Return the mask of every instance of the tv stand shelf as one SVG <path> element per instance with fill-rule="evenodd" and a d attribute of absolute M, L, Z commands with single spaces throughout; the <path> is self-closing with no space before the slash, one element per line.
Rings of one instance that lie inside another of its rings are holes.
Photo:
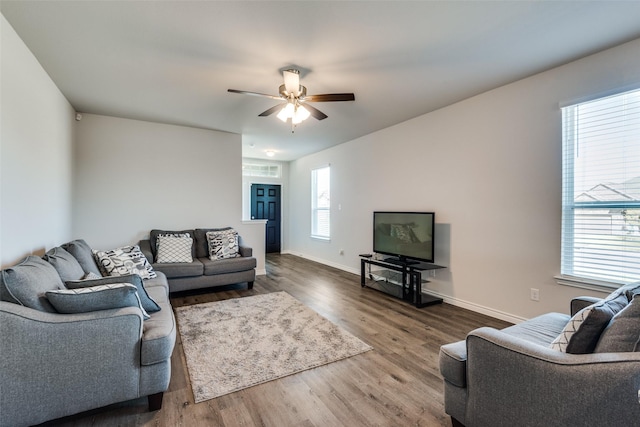
<path fill-rule="evenodd" d="M 446 267 L 438 265 L 419 262 L 404 263 L 397 260 L 376 260 L 369 256 L 361 256 L 361 286 L 378 290 L 395 296 L 414 305 L 418 308 L 422 308 L 430 305 L 439 304 L 443 302 L 442 298 L 422 293 L 422 283 L 429 282 L 422 279 L 422 272 Z M 385 278 L 378 274 L 382 279 L 374 281 L 371 269 L 372 265 L 397 274 L 399 280 L 391 280 L 387 277 Z M 369 272 L 367 272 L 367 265 L 369 268 Z"/>

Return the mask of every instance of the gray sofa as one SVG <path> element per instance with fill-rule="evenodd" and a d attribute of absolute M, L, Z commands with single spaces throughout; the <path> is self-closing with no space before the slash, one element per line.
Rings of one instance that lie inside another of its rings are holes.
<path fill-rule="evenodd" d="M 147 396 L 150 410 L 161 408 L 163 392 L 167 390 L 171 374 L 170 359 L 176 339 L 176 326 L 170 302 L 166 275 L 156 271 L 157 277 L 142 281 L 137 274 L 86 280 L 87 275 L 100 276 L 100 270 L 93 259 L 91 249 L 83 240 L 77 240 L 50 251 L 42 258 L 31 255 L 18 265 L 3 270 L 0 276 L 0 426 L 27 426 L 119 402 Z"/>
<path fill-rule="evenodd" d="M 213 260 L 209 259 L 209 246 L 206 233 L 210 231 L 221 231 L 230 230 L 230 227 L 221 228 L 195 229 L 175 231 L 160 230 L 156 229 L 150 231 L 150 239 L 140 240 L 139 246 L 145 255 L 152 263 L 153 268 L 164 273 L 168 280 L 170 292 L 180 291 L 221 286 L 246 282 L 250 290 L 253 286 L 256 274 L 256 260 L 252 255 L 252 248 L 243 245 L 240 238 L 239 251 L 239 257 Z M 162 263 L 157 262 L 157 236 L 162 235 L 185 235 L 186 233 L 193 238 L 192 253 L 192 262 Z"/>
<path fill-rule="evenodd" d="M 635 296 L 640 290 L 638 283 L 617 290 L 603 300 L 585 297 L 574 299 L 571 304 L 571 316 L 558 313 L 548 313 L 502 330 L 484 327 L 470 332 L 465 340 L 442 346 L 440 353 L 440 370 L 444 380 L 444 400 L 446 413 L 450 415 L 454 426 L 603 426 L 607 425 L 626 426 L 638 425 L 640 418 L 640 296 Z"/>

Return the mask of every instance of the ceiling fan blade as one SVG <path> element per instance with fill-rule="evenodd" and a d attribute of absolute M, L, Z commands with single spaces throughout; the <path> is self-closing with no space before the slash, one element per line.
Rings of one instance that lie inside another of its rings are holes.
<path fill-rule="evenodd" d="M 312 106 L 306 103 L 302 104 L 301 104 L 304 108 L 308 110 L 311 115 L 318 120 L 322 120 L 328 117 L 328 116 L 319 110 Z"/>
<path fill-rule="evenodd" d="M 289 70 L 284 70 L 283 72 L 284 80 L 284 84 L 286 89 L 289 94 L 292 94 L 297 97 L 300 95 L 299 71 L 294 69 Z"/>
<path fill-rule="evenodd" d="M 337 93 L 335 94 L 308 95 L 303 99 L 307 102 L 324 102 L 345 101 L 354 101 L 356 96 L 352 93 Z"/>
<path fill-rule="evenodd" d="M 266 97 L 273 99 L 279 100 L 283 98 L 282 97 L 273 95 L 266 94 L 254 92 L 245 91 L 232 89 L 228 89 L 228 92 L 255 96 Z"/>
<path fill-rule="evenodd" d="M 263 112 L 264 113 L 259 114 L 259 117 L 265 117 L 270 115 L 277 111 L 281 110 L 282 108 L 282 104 L 278 104 L 273 107 L 270 108 Z"/>

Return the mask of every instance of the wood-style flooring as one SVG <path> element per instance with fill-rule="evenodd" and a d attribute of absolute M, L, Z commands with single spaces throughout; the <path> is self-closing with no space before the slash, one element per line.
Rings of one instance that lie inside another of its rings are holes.
<path fill-rule="evenodd" d="M 443 385 L 438 366 L 439 345 L 463 339 L 468 332 L 480 326 L 506 327 L 506 322 L 446 304 L 437 305 L 419 309 L 380 292 L 360 286 L 359 276 L 291 255 L 268 254 L 267 259 L 267 276 L 258 276 L 253 290 L 247 290 L 246 285 L 226 288 L 222 291 L 201 291 L 171 295 L 173 307 L 279 291 L 283 290 L 372 346 L 374 350 L 343 360 L 194 405 L 186 364 L 179 335 L 172 358 L 172 378 L 160 411 L 147 412 L 147 398 L 121 403 L 48 423 L 44 425 L 81 426 L 274 426 L 450 426 L 451 422 L 443 408 Z"/>

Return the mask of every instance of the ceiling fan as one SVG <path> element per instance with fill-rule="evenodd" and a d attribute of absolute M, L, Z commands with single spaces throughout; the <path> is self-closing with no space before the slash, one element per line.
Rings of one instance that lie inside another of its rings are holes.
<path fill-rule="evenodd" d="M 268 109 L 259 115 L 261 117 L 266 117 L 278 111 L 277 117 L 284 122 L 291 120 L 292 133 L 296 125 L 311 116 L 321 121 L 329 116 L 309 104 L 309 102 L 324 102 L 347 101 L 354 101 L 355 97 L 353 93 L 343 93 L 312 95 L 307 95 L 307 90 L 305 86 L 300 85 L 299 77 L 300 73 L 297 69 L 283 70 L 284 84 L 279 86 L 279 95 L 273 95 L 232 89 L 228 89 L 228 92 L 265 97 L 277 100 L 284 101 L 284 104 L 279 104 Z"/>

